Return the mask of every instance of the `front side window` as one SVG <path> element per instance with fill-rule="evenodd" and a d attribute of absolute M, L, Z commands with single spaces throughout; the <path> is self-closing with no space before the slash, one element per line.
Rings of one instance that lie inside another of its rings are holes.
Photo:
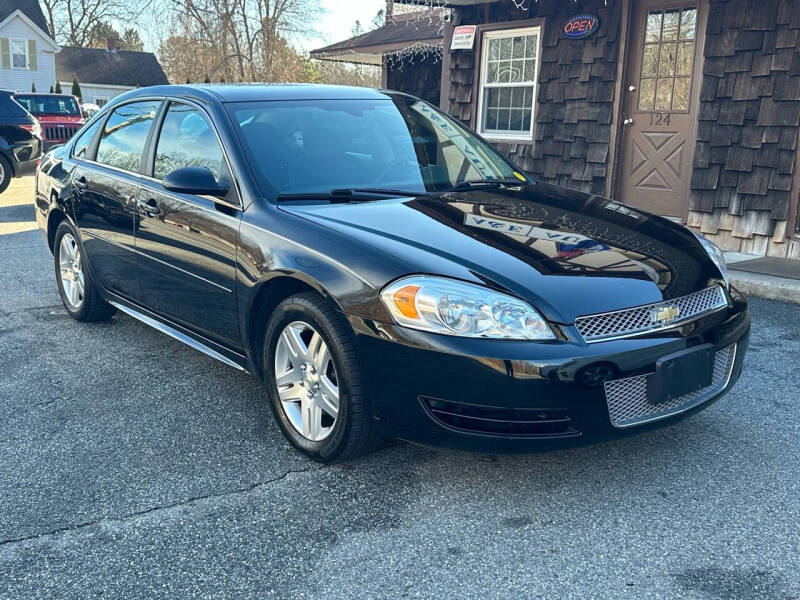
<path fill-rule="evenodd" d="M 83 130 L 77 138 L 73 147 L 72 154 L 74 157 L 86 159 L 92 158 L 89 154 L 93 140 L 95 139 L 95 135 L 102 124 L 102 119 L 99 119 Z"/>
<path fill-rule="evenodd" d="M 389 188 L 415 194 L 453 189 L 460 182 L 490 179 L 527 180 L 489 144 L 473 134 L 456 121 L 421 100 L 403 96 L 395 96 L 382 99 L 270 101 L 230 104 L 228 108 L 253 170 L 259 178 L 267 195 L 328 193 L 332 190 L 358 188 Z"/>
<path fill-rule="evenodd" d="M 154 168 L 154 177 L 160 180 L 173 171 L 184 167 L 195 166 L 207 167 L 218 180 L 222 169 L 222 152 L 214 131 L 208 121 L 197 108 L 178 103 L 171 103 L 163 122 L 157 146 Z"/>
<path fill-rule="evenodd" d="M 144 101 L 122 105 L 115 109 L 111 114 L 105 124 L 97 151 L 97 162 L 133 172 L 138 172 L 140 168 L 145 145 L 150 128 L 160 105 L 160 101 Z"/>
<path fill-rule="evenodd" d="M 23 39 L 10 39 L 10 47 L 12 59 L 12 67 L 16 69 L 27 69 L 28 67 L 27 41 Z"/>
<path fill-rule="evenodd" d="M 479 132 L 489 138 L 532 140 L 540 39 L 540 27 L 484 33 L 480 79 L 481 84 L 480 97 Z"/>

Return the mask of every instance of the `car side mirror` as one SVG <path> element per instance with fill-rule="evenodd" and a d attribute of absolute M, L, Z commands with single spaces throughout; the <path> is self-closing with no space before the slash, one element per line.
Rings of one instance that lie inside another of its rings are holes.
<path fill-rule="evenodd" d="M 162 184 L 165 189 L 172 192 L 197 195 L 205 195 L 217 197 L 222 197 L 226 196 L 229 190 L 229 184 L 217 181 L 209 168 L 195 166 L 181 168 L 171 172 L 164 179 Z"/>

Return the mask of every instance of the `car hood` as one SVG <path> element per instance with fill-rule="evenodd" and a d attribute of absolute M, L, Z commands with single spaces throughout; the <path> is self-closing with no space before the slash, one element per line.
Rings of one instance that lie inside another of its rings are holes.
<path fill-rule="evenodd" d="M 406 262 L 409 273 L 436 274 L 480 282 L 510 292 L 531 302 L 550 319 L 562 323 L 573 323 L 574 317 L 681 297 L 720 281 L 722 276 L 692 232 L 674 222 L 598 196 L 539 183 L 528 186 L 515 186 L 498 189 L 480 189 L 436 195 L 342 204 L 280 204 L 282 209 L 361 240 Z"/>

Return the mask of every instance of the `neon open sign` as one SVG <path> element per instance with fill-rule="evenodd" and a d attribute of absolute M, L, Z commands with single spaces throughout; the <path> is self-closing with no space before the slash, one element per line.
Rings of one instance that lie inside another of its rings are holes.
<path fill-rule="evenodd" d="M 570 38 L 577 39 L 587 38 L 596 32 L 599 27 L 599 18 L 594 15 L 582 14 L 571 17 L 565 24 L 563 30 L 565 35 Z"/>

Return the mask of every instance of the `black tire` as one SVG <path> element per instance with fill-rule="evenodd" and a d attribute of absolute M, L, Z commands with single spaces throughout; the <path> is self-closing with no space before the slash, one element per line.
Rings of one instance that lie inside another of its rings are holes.
<path fill-rule="evenodd" d="M 12 176 L 12 168 L 10 162 L 0 153 L 0 171 L 3 175 L 0 175 L 0 193 L 4 192 L 8 187 L 10 183 Z"/>
<path fill-rule="evenodd" d="M 371 452 L 380 445 L 382 438 L 376 425 L 369 416 L 364 382 L 349 327 L 339 312 L 317 293 L 307 292 L 291 296 L 279 304 L 270 317 L 265 333 L 263 361 L 264 377 L 273 413 L 284 434 L 294 446 L 316 461 L 326 463 L 345 461 Z M 305 437 L 292 425 L 282 407 L 274 375 L 275 356 L 278 339 L 286 326 L 297 321 L 302 321 L 312 326 L 322 337 L 329 350 L 337 374 L 339 393 L 339 411 L 331 433 L 322 441 L 313 441 Z"/>
<path fill-rule="evenodd" d="M 69 315 L 74 319 L 81 322 L 92 322 L 109 320 L 118 310 L 104 300 L 96 288 L 86 264 L 87 260 L 79 241 L 78 233 L 69 221 L 64 220 L 59 225 L 56 231 L 53 249 L 54 265 L 59 292 L 64 306 Z M 82 269 L 84 280 L 84 289 L 83 300 L 79 308 L 72 307 L 66 296 L 60 268 L 61 241 L 66 234 L 71 235 L 78 244 L 81 254 Z"/>

